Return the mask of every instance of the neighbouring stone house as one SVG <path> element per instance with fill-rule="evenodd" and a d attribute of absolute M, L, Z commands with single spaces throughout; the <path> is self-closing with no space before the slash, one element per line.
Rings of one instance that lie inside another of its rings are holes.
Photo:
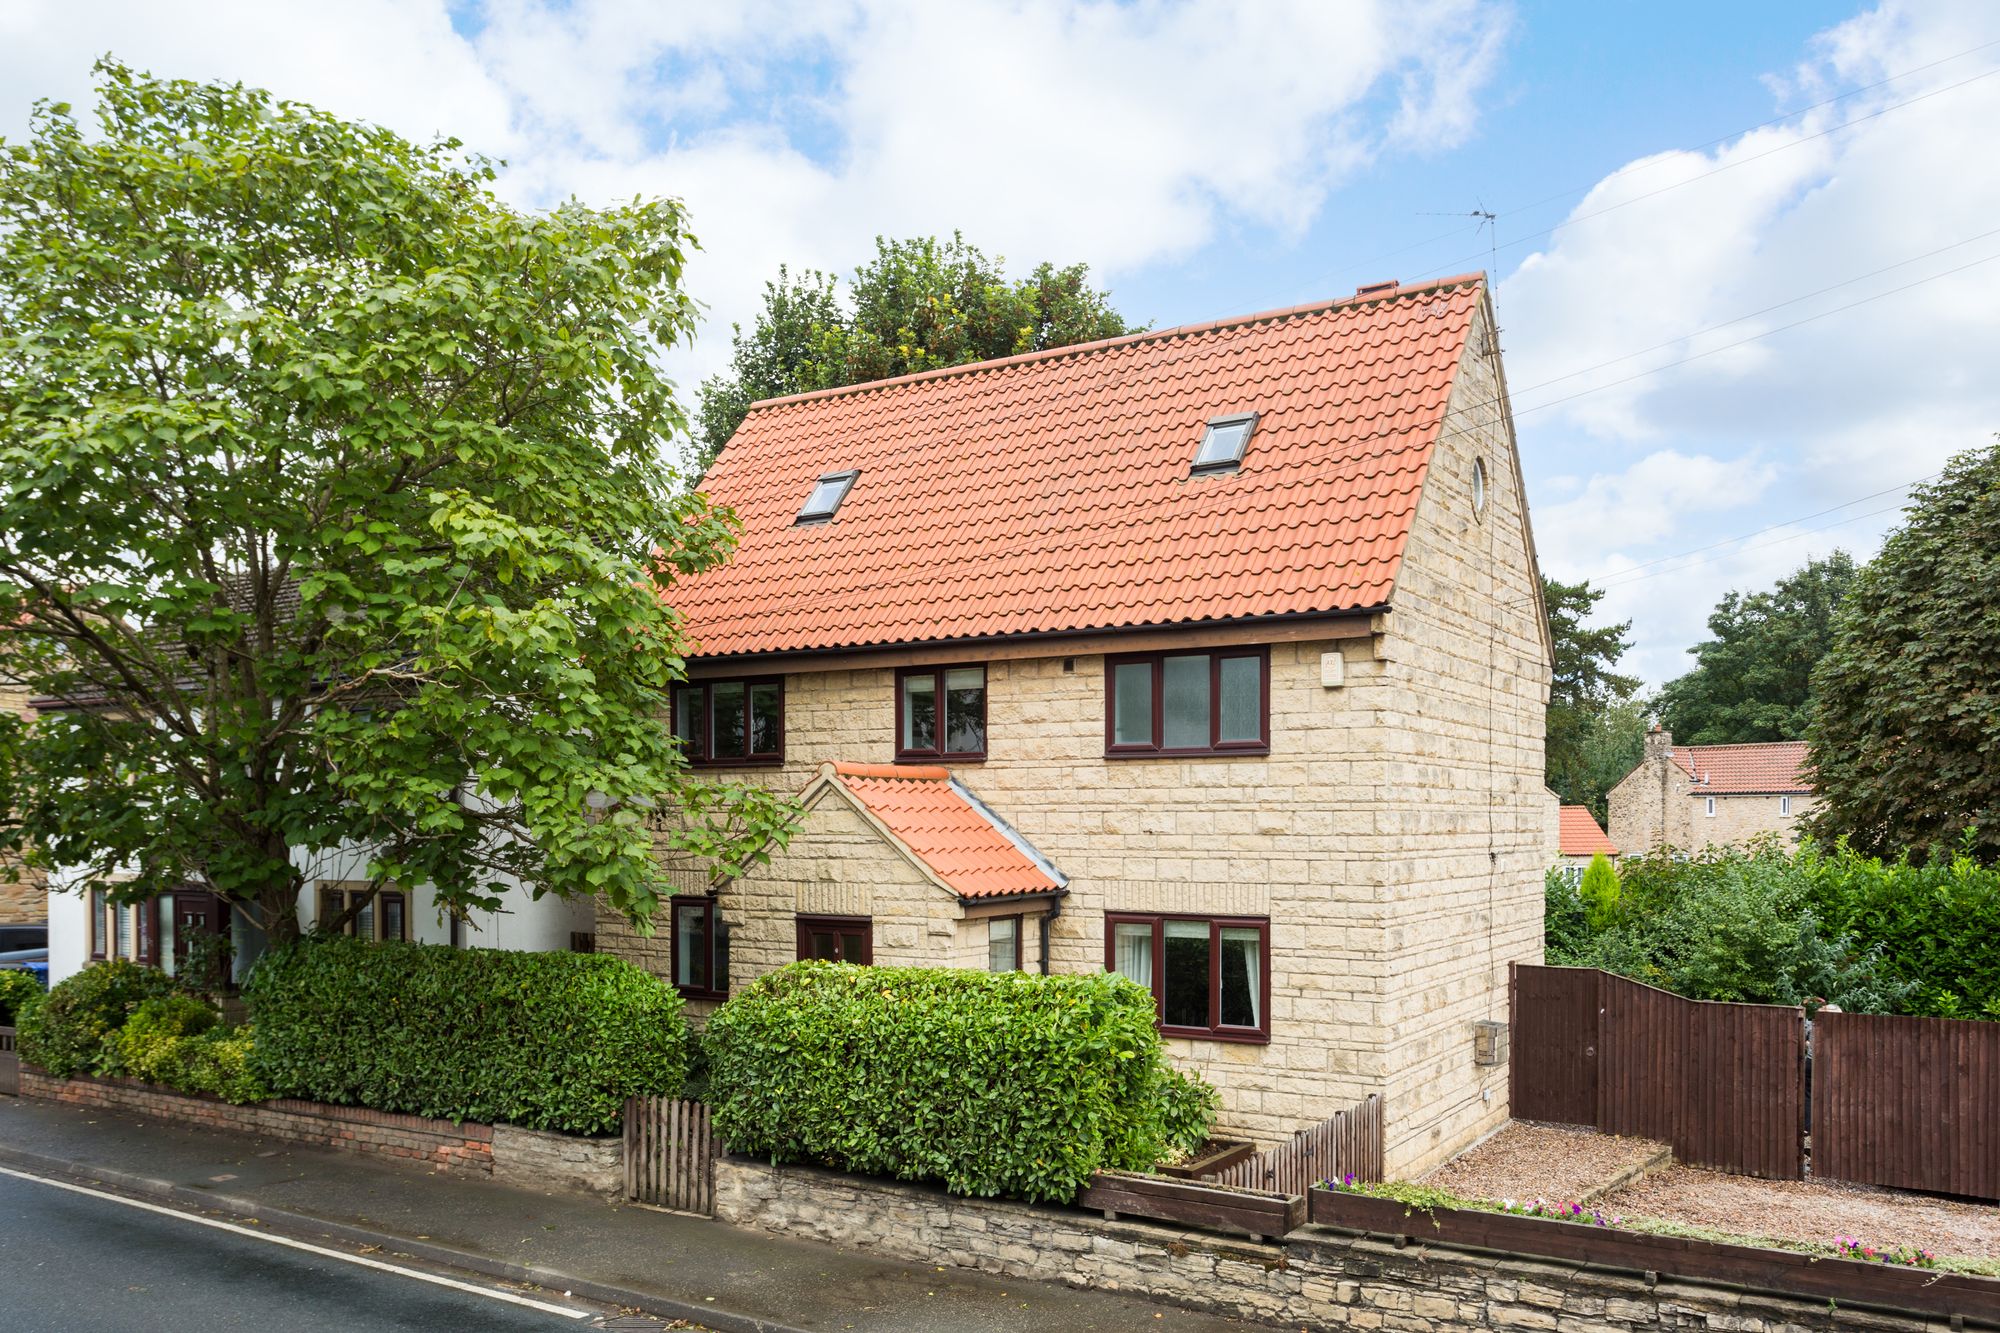
<path fill-rule="evenodd" d="M 1608 837 L 1629 855 L 1664 848 L 1695 852 L 1709 846 L 1743 846 L 1762 835 L 1775 835 L 1788 845 L 1798 844 L 1798 820 L 1815 805 L 1811 787 L 1802 774 L 1807 756 L 1805 742 L 1691 746 L 1674 746 L 1672 734 L 1656 725 L 1647 733 L 1642 761 L 1610 791 L 1608 799 Z"/>
<path fill-rule="evenodd" d="M 1376 1091 L 1386 1096 L 1388 1170 L 1422 1171 L 1507 1118 L 1506 1066 L 1475 1062 L 1475 1024 L 1506 1021 L 1508 963 L 1541 960 L 1542 878 L 1556 851 L 1556 803 L 1541 781 L 1550 652 L 1489 292 L 1477 275 L 1011 358 L 756 404 L 703 483 L 741 519 L 742 543 L 731 562 L 667 589 L 697 646 L 673 719 L 697 765 L 801 795 L 804 821 L 769 864 L 717 888 L 691 869 L 656 935 L 641 937 L 600 907 L 599 945 L 675 979 L 699 1015 L 761 973 L 800 957 L 1064 972 L 1118 969 L 1154 991 L 1170 1056 L 1222 1088 L 1224 1128 L 1271 1141 Z"/>
<path fill-rule="evenodd" d="M 0 924 L 29 924 L 46 922 L 48 915 L 48 900 L 45 876 L 42 871 L 25 866 L 14 856 L 0 851 Z M 0 709 L 24 718 L 33 717 L 26 690 L 0 683 Z"/>
<path fill-rule="evenodd" d="M 1561 805 L 1559 811 L 1557 867 L 1576 880 L 1595 856 L 1601 854 L 1614 859 L 1620 855 L 1618 847 L 1599 824 L 1588 807 L 1579 805 Z"/>

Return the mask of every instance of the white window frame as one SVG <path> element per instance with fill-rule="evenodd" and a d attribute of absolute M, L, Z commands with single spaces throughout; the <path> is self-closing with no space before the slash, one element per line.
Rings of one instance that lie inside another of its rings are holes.
<path fill-rule="evenodd" d="M 1781 816 L 1790 816 L 1792 813 L 1792 798 L 1789 795 L 1785 796 L 1781 796 Z"/>
<path fill-rule="evenodd" d="M 1705 815 L 1713 818 L 1716 814 L 1716 797 L 1712 796 L 1705 797 Z"/>

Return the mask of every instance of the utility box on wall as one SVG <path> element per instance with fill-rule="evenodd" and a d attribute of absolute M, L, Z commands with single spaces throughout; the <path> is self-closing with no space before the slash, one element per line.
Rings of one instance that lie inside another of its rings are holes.
<path fill-rule="evenodd" d="M 1473 1023 L 1474 1047 L 1474 1063 L 1480 1066 L 1495 1066 L 1506 1063 L 1508 1051 L 1508 1024 L 1497 1020 L 1480 1020 Z"/>

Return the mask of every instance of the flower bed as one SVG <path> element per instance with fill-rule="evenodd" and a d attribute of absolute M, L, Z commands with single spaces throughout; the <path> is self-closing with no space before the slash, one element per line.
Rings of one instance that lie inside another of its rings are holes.
<path fill-rule="evenodd" d="M 1079 1206 L 1101 1211 L 1108 1220 L 1131 1216 L 1246 1234 L 1255 1239 L 1278 1238 L 1302 1225 L 1306 1219 L 1306 1201 L 1299 1196 L 1260 1190 L 1210 1185 L 1202 1182 L 1140 1173 L 1102 1171 L 1095 1174 L 1077 1202 Z"/>
<path fill-rule="evenodd" d="M 1819 1254 L 1628 1230 L 1613 1217 L 1575 1204 L 1519 1203 L 1505 1209 L 1473 1207 L 1437 1192 L 1401 1186 L 1401 1199 L 1363 1188 L 1320 1186 L 1310 1191 L 1309 1214 L 1313 1223 L 1390 1237 L 1398 1243 L 1444 1243 L 1588 1263 L 1833 1300 L 1843 1305 L 1866 1304 L 1924 1313 L 2000 1319 L 2000 1280 L 1928 1270 L 1920 1264 L 1886 1264 L 1879 1252 L 1841 1258 L 1856 1251 L 1831 1247 Z"/>

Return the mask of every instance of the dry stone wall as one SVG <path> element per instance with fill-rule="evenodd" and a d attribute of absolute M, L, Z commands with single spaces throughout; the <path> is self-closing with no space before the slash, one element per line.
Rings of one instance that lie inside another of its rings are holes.
<path fill-rule="evenodd" d="M 733 1224 L 911 1261 L 1096 1289 L 1121 1290 L 1195 1309 L 1287 1328 L 1401 1330 L 1411 1333 L 1457 1333 L 1462 1330 L 1562 1330 L 1577 1333 L 1688 1330 L 1740 1333 L 1819 1333 L 1829 1331 L 1914 1333 L 1946 1327 L 1939 1321 L 1559 1261 L 1532 1260 L 1440 1245 L 1406 1248 L 1322 1227 L 1306 1227 L 1277 1243 L 1257 1243 L 1140 1222 L 1107 1222 L 1077 1210 L 961 1198 L 921 1187 L 726 1156 L 717 1165 L 717 1218 Z M 1993 1327 L 1970 1320 L 1952 1327 Z"/>

